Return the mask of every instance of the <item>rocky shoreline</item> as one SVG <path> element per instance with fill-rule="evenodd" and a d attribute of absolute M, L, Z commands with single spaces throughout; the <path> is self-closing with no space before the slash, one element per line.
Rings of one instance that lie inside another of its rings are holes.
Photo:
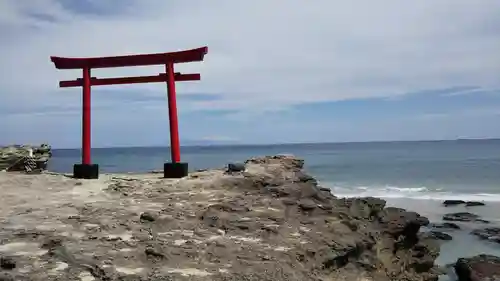
<path fill-rule="evenodd" d="M 303 171 L 303 161 L 292 156 L 270 156 L 250 159 L 243 165 L 229 165 L 230 169 L 218 169 L 195 172 L 180 180 L 164 179 L 155 174 L 133 175 L 104 175 L 98 180 L 77 180 L 64 175 L 44 173 L 37 175 L 13 174 L 3 173 L 0 178 L 0 280 L 218 280 L 222 281 L 239 280 L 309 280 L 313 281 L 338 280 L 382 281 L 391 280 L 436 280 L 444 271 L 433 263 L 439 254 L 439 237 L 420 231 L 423 226 L 429 227 L 429 220 L 415 212 L 385 206 L 386 201 L 376 198 L 337 198 Z M 477 268 L 478 258 L 456 262 L 457 273 L 469 274 Z M 490 279 L 459 279 L 476 281 Z"/>

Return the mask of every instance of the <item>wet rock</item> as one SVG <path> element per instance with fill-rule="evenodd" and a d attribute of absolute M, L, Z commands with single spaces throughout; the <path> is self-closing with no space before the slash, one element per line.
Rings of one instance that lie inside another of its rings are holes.
<path fill-rule="evenodd" d="M 442 229 L 457 230 L 461 229 L 460 226 L 454 223 L 449 222 L 445 222 L 443 223 L 435 223 L 429 224 L 429 227 L 437 229 Z"/>
<path fill-rule="evenodd" d="M 482 239 L 493 241 L 493 242 L 500 243 L 500 228 L 498 227 L 491 227 L 489 228 L 477 229 L 472 231 L 471 234 L 476 236 Z"/>
<path fill-rule="evenodd" d="M 456 213 L 452 213 L 446 214 L 443 216 L 443 220 L 446 221 L 451 221 L 470 222 L 474 222 L 489 223 L 489 221 L 481 219 L 478 215 L 472 213 L 466 212 L 458 212 Z"/>
<path fill-rule="evenodd" d="M 493 281 L 500 280 L 500 258 L 495 256 L 482 254 L 477 256 L 466 258 L 462 258 L 458 259 L 454 267 L 457 276 L 459 281 Z"/>
<path fill-rule="evenodd" d="M 7 270 L 11 270 L 15 268 L 16 268 L 16 263 L 13 258 L 9 257 L 0 256 L 0 268 Z"/>
<path fill-rule="evenodd" d="M 245 171 L 246 168 L 244 163 L 229 163 L 227 166 L 227 172 L 241 172 Z"/>
<path fill-rule="evenodd" d="M 468 201 L 465 203 L 466 207 L 479 206 L 485 206 L 485 203 L 476 201 Z"/>
<path fill-rule="evenodd" d="M 140 220 L 143 221 L 147 221 L 152 222 L 156 220 L 157 218 L 157 216 L 149 212 L 143 212 L 140 216 Z"/>
<path fill-rule="evenodd" d="M 463 200 L 445 200 L 443 203 L 444 206 L 446 207 L 450 206 L 454 206 L 463 204 L 467 203 Z"/>
<path fill-rule="evenodd" d="M 426 232 L 426 236 L 433 239 L 440 240 L 448 241 L 453 239 L 454 238 L 450 235 L 449 234 L 437 231 L 431 231 L 427 233 Z"/>

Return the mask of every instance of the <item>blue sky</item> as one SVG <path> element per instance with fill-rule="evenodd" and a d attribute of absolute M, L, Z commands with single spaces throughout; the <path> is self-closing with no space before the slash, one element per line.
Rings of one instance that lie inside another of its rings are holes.
<path fill-rule="evenodd" d="M 175 71 L 201 73 L 202 81 L 177 83 L 181 141 L 213 141 L 243 143 L 317 142 L 473 138 L 500 138 L 500 2 L 493 0 L 356 1 L 317 0 L 313 6 L 301 0 L 201 1 L 124 0 L 119 2 L 95 0 L 40 0 L 28 1 L 6 0 L 0 2 L 0 133 L 0 144 L 49 142 L 57 147 L 79 147 L 81 137 L 81 89 L 58 89 L 57 81 L 78 78 L 81 74 L 74 71 L 57 71 L 49 61 L 51 55 L 79 57 L 174 51 L 208 45 L 209 52 L 204 62 L 181 65 Z M 161 84 L 93 87 L 93 146 L 110 146 L 168 145 L 168 117 L 165 85 Z M 95 70 L 91 76 L 104 77 L 153 75 L 162 71 L 161 67 Z"/>

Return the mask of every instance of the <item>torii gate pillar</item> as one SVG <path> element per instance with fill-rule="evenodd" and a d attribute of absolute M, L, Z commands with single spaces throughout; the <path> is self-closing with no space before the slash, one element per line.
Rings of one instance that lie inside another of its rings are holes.
<path fill-rule="evenodd" d="M 167 86 L 169 115 L 170 135 L 171 162 L 164 163 L 164 178 L 180 178 L 188 175 L 188 164 L 181 162 L 175 83 L 177 81 L 189 81 L 200 80 L 200 74 L 182 74 L 174 72 L 174 64 L 202 61 L 209 50 L 206 46 L 198 49 L 166 53 L 147 54 L 123 56 L 88 58 L 74 58 L 50 57 L 57 69 L 82 69 L 83 73 L 81 78 L 74 80 L 58 82 L 60 87 L 82 87 L 83 92 L 82 97 L 82 162 L 74 165 L 73 174 L 75 178 L 94 179 L 99 178 L 99 165 L 91 162 L 91 86 L 140 83 L 166 82 Z M 104 78 L 100 79 L 91 77 L 91 68 L 107 68 L 137 66 L 146 66 L 148 65 L 165 65 L 166 72 L 155 76 L 124 77 L 114 78 Z"/>
<path fill-rule="evenodd" d="M 75 164 L 73 168 L 73 174 L 75 178 L 96 179 L 99 177 L 99 168 L 98 164 L 92 164 L 91 161 L 91 82 L 90 67 L 84 67 L 82 73 L 83 80 L 82 95 L 82 160 L 81 164 Z"/>
<path fill-rule="evenodd" d="M 168 105 L 169 117 L 170 139 L 171 158 L 171 162 L 164 163 L 164 178 L 180 178 L 188 175 L 188 163 L 182 163 L 180 156 L 180 146 L 178 126 L 178 120 L 176 98 L 175 80 L 174 73 L 174 67 L 173 63 L 168 63 L 165 65 L 167 77 L 167 87 Z"/>

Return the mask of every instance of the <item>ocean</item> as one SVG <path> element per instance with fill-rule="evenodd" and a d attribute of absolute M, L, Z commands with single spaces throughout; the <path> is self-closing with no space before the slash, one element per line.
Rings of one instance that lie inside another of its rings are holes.
<path fill-rule="evenodd" d="M 254 156 L 282 154 L 293 154 L 305 160 L 307 171 L 319 180 L 322 186 L 330 187 L 334 195 L 343 197 L 364 196 L 380 197 L 386 199 L 389 205 L 416 211 L 428 217 L 433 222 L 440 222 L 443 214 L 451 212 L 468 211 L 475 213 L 492 222 L 490 226 L 500 226 L 500 140 L 458 140 L 450 141 L 376 142 L 314 144 L 258 145 L 181 147 L 182 160 L 189 163 L 191 170 L 208 168 L 223 167 L 230 162 L 240 162 Z M 138 147 L 136 148 L 101 148 L 93 149 L 93 162 L 100 165 L 101 172 L 144 172 L 162 169 L 162 164 L 170 159 L 169 147 Z M 472 229 L 481 227 L 481 225 L 470 223 L 461 225 L 463 230 L 450 232 L 454 239 L 448 242 L 443 242 L 438 263 L 443 265 L 455 262 L 457 258 L 482 253 L 488 253 L 500 256 L 500 245 L 481 240 L 469 234 Z M 49 164 L 49 170 L 60 172 L 72 172 L 72 164 L 80 162 L 80 149 L 55 149 Z M 486 206 L 466 208 L 462 207 L 443 207 L 441 203 L 446 199 L 459 199 L 473 201 L 484 201 Z"/>

